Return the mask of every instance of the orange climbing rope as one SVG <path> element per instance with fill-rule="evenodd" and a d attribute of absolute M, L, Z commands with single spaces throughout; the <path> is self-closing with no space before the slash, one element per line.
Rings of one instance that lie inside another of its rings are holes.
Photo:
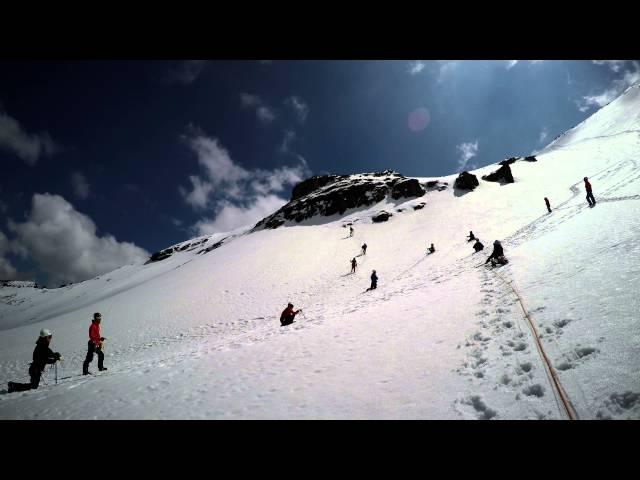
<path fill-rule="evenodd" d="M 548 373 L 552 381 L 551 384 L 555 389 L 561 401 L 565 411 L 565 413 L 570 420 L 576 420 L 577 416 L 559 379 L 547 356 L 541 343 L 539 337 L 537 330 L 529 314 L 524 305 L 522 298 L 515 287 L 496 271 L 492 270 L 494 274 L 500 278 L 504 283 L 508 285 L 516 296 L 526 319 L 532 331 L 538 351 L 544 362 Z"/>

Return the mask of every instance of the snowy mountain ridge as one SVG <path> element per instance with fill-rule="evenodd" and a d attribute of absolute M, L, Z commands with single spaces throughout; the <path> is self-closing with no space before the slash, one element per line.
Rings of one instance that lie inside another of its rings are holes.
<path fill-rule="evenodd" d="M 57 386 L 49 373 L 38 390 L 0 396 L 0 418 L 331 418 L 566 419 L 523 312 L 535 323 L 540 341 L 578 419 L 640 418 L 640 326 L 638 319 L 640 280 L 640 169 L 640 97 L 636 86 L 539 152 L 535 161 L 506 162 L 515 182 L 480 180 L 472 192 L 453 187 L 457 175 L 413 178 L 424 194 L 394 198 L 387 181 L 405 181 L 396 172 L 332 179 L 290 201 L 291 211 L 272 218 L 286 228 L 245 228 L 177 243 L 164 259 L 129 265 L 87 281 L 55 290 L 8 287 L 0 288 L 0 382 L 25 381 L 35 339 L 41 327 L 54 330 L 52 348 L 65 356 Z M 96 310 L 102 313 L 107 372 L 81 377 L 90 319 Z M 341 181 L 370 192 L 373 201 L 324 217 L 321 197 Z M 509 264 L 494 271 L 484 265 L 494 239 L 501 239 Z M 292 325 L 280 328 L 279 315 L 289 301 L 302 310 Z M 590 179 L 598 206 L 587 206 L 582 178 Z M 471 229 L 486 249 L 475 254 L 465 237 Z M 497 171 L 494 164 L 469 172 L 480 179 Z M 377 290 L 367 291 L 374 268 L 379 278 Z M 384 223 L 372 221 L 382 210 L 392 214 Z M 357 272 L 350 273 L 350 260 L 357 258 Z M 546 211 L 544 197 L 550 198 L 552 213 Z M 432 242 L 437 252 L 424 255 Z M 344 226 L 354 226 L 353 238 Z"/>

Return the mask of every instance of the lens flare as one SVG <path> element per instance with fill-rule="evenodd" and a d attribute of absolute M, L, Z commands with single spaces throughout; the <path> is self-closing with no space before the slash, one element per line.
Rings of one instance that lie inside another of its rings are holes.
<path fill-rule="evenodd" d="M 430 122 L 430 117 L 429 113 L 427 109 L 421 107 L 411 112 L 408 117 L 408 126 L 410 130 L 414 132 L 418 132 L 423 130 L 427 127 Z"/>

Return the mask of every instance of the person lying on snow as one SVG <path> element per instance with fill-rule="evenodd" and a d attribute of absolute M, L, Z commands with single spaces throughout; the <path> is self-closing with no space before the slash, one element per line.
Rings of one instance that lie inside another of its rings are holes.
<path fill-rule="evenodd" d="M 52 334 L 50 330 L 42 328 L 33 353 L 33 361 L 30 365 L 29 372 L 31 379 L 30 383 L 23 384 L 12 382 L 8 382 L 8 393 L 24 391 L 38 388 L 41 376 L 47 364 L 53 364 L 62 358 L 60 352 L 54 352 L 49 348 L 52 338 Z"/>
<path fill-rule="evenodd" d="M 296 315 L 302 310 L 300 309 L 294 312 L 293 307 L 294 307 L 292 303 L 289 303 L 287 307 L 282 313 L 280 318 L 281 324 L 281 326 L 285 326 L 290 324 L 294 322 L 295 315 Z"/>
<path fill-rule="evenodd" d="M 486 260 L 485 264 L 491 261 L 493 267 L 499 264 L 504 265 L 508 263 L 508 261 L 504 255 L 503 248 L 499 240 L 494 240 L 494 248 L 492 253 Z"/>

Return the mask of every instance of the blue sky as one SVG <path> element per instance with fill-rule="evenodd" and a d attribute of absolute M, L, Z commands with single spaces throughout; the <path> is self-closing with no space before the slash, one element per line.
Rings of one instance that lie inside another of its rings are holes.
<path fill-rule="evenodd" d="M 224 231 L 255 222 L 283 205 L 297 181 L 314 174 L 359 172 L 394 169 L 408 176 L 439 176 L 494 163 L 509 156 L 531 154 L 615 98 L 629 85 L 640 80 L 640 64 L 636 61 L 314 61 L 189 61 L 140 61 L 0 62 L 0 278 L 28 278 L 52 285 L 89 278 L 196 235 Z"/>

